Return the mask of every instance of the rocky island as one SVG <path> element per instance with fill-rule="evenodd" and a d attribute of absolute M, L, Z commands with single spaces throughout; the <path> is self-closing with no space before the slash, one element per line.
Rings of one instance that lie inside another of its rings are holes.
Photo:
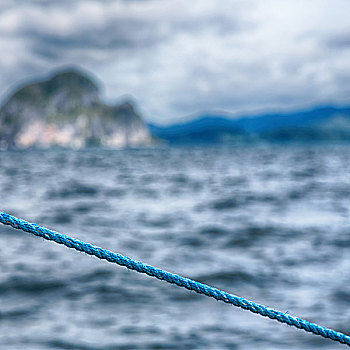
<path fill-rule="evenodd" d="M 48 148 L 54 146 L 80 148 L 91 146 L 101 146 L 115 148 L 140 146 L 149 144 L 151 140 L 148 126 L 136 112 L 132 104 L 128 102 L 118 105 L 107 105 L 101 101 L 98 87 L 94 81 L 85 74 L 75 68 L 63 71 L 57 72 L 45 80 L 25 85 L 13 93 L 0 108 L 0 148 Z"/>

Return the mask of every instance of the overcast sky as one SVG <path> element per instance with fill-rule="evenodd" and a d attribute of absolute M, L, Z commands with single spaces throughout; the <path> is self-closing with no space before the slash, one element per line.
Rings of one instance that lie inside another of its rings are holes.
<path fill-rule="evenodd" d="M 28 79 L 45 76 L 53 69 L 72 64 L 78 65 L 94 74 L 103 86 L 103 96 L 106 101 L 114 102 L 126 95 L 133 96 L 139 110 L 147 120 L 160 123 L 172 122 L 194 113 L 207 110 L 224 110 L 238 114 L 266 109 L 292 109 L 319 104 L 350 104 L 350 0 L 344 0 L 113 0 L 80 1 L 68 0 L 46 1 L 34 0 L 0 0 L 0 96 L 4 97 L 9 89 Z"/>

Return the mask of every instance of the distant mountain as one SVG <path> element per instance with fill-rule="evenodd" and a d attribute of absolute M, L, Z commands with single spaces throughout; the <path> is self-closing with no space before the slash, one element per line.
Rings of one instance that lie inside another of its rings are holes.
<path fill-rule="evenodd" d="M 21 148 L 34 147 L 45 148 L 53 146 L 72 147 L 79 148 L 94 145 L 101 145 L 107 147 L 115 147 L 136 146 L 150 143 L 151 138 L 148 127 L 136 112 L 132 104 L 127 102 L 120 105 L 107 105 L 101 102 L 98 88 L 94 81 L 81 71 L 74 69 L 57 72 L 46 80 L 28 84 L 15 91 L 0 108 L 0 148 L 12 147 Z"/>
<path fill-rule="evenodd" d="M 154 136 L 172 143 L 215 142 L 226 142 L 249 141 L 257 139 L 275 141 L 322 140 L 350 140 L 350 107 L 338 107 L 327 106 L 306 110 L 298 111 L 287 113 L 275 113 L 265 114 L 235 118 L 227 116 L 212 114 L 203 115 L 184 123 L 165 126 L 149 125 L 151 131 Z"/>
<path fill-rule="evenodd" d="M 206 116 L 190 121 L 187 123 L 172 125 L 168 127 L 162 127 L 151 124 L 149 126 L 151 133 L 156 137 L 172 143 L 204 143 L 211 142 L 209 143 L 227 142 L 237 140 L 246 135 L 245 132 L 233 121 L 227 118 L 217 116 Z"/>

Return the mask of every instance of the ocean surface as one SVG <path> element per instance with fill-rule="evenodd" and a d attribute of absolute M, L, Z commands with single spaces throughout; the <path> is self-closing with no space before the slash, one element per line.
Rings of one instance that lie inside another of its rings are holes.
<path fill-rule="evenodd" d="M 229 292 L 328 327 L 350 334 L 350 145 L 256 145 L 243 147 L 182 147 L 118 151 L 104 150 L 69 151 L 65 150 L 0 152 L 0 210 L 159 267 L 223 289 Z M 45 350 L 51 349 L 94 350 L 141 349 L 344 349 L 345 346 L 168 284 L 10 228 L 0 225 L 0 349 Z"/>

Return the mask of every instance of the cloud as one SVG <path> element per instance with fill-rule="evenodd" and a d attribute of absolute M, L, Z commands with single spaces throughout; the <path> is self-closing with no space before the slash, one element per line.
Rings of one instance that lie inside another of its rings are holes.
<path fill-rule="evenodd" d="M 337 50 L 340 49 L 350 49 L 350 27 L 349 29 L 343 32 L 331 35 L 327 38 L 324 40 L 326 47 Z"/>
<path fill-rule="evenodd" d="M 95 73 L 100 80 L 105 83 L 105 98 L 112 101 L 125 94 L 134 95 L 142 112 L 151 121 L 166 122 L 202 110 L 215 109 L 226 110 L 239 113 L 257 109 L 275 108 L 288 109 L 315 103 L 350 102 L 349 80 L 350 64 L 348 14 L 350 7 L 348 0 L 311 0 L 307 2 L 299 0 L 287 0 L 283 2 L 275 0 L 223 0 L 219 2 L 208 0 L 193 0 L 190 4 L 184 0 L 90 0 L 78 1 L 3 0 L 0 5 L 0 44 L 2 51 L 0 58 L 0 91 L 5 91 L 20 81 L 38 75 L 45 75 L 49 70 L 69 64 L 79 65 Z"/>

